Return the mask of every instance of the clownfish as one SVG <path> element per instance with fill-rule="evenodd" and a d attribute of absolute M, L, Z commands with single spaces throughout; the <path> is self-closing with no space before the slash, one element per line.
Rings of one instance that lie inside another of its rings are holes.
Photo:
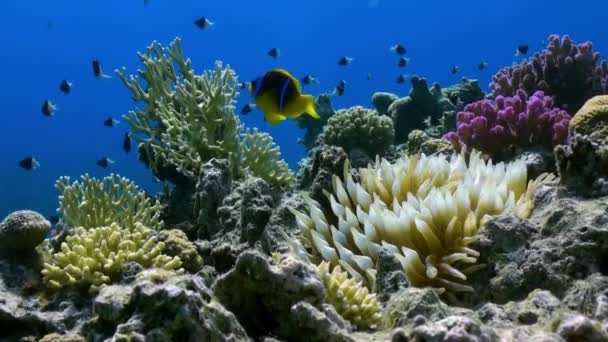
<path fill-rule="evenodd" d="M 314 107 L 314 97 L 311 95 L 303 95 L 301 86 L 298 80 L 287 71 L 283 69 L 272 69 L 250 83 L 249 91 L 258 108 L 263 111 L 265 120 L 271 124 L 275 125 L 288 118 L 296 118 L 305 113 L 317 119 L 320 118 Z"/>

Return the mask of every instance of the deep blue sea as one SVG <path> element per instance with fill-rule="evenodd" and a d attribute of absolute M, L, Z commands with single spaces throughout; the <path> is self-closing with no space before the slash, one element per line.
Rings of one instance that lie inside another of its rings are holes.
<path fill-rule="evenodd" d="M 395 81 L 399 73 L 416 74 L 445 86 L 457 83 L 461 77 L 478 78 L 486 90 L 492 74 L 501 67 L 519 59 L 513 55 L 518 44 L 529 44 L 531 52 L 542 49 L 541 43 L 552 33 L 570 34 L 576 42 L 592 41 L 596 50 L 608 58 L 608 37 L 605 18 L 608 8 L 607 1 L 493 1 L 319 0 L 295 1 L 263 0 L 150 0 L 146 6 L 143 0 L 51 1 L 3 0 L 0 4 L 0 72 L 0 116 L 0 218 L 17 209 L 34 209 L 46 215 L 53 215 L 58 204 L 53 182 L 64 174 L 76 179 L 85 172 L 100 178 L 112 172 L 128 177 L 149 191 L 158 190 L 152 175 L 137 159 L 135 151 L 127 154 L 122 151 L 122 137 L 129 127 L 124 121 L 114 128 L 103 127 L 102 121 L 109 116 L 119 119 L 135 106 L 128 91 L 114 74 L 114 69 L 124 66 L 133 74 L 141 65 L 136 54 L 155 40 L 167 46 L 175 36 L 181 37 L 185 55 L 191 58 L 197 72 L 212 68 L 215 60 L 222 60 L 236 70 L 241 80 L 250 80 L 274 67 L 286 68 L 297 77 L 313 73 L 321 83 L 306 88 L 305 92 L 315 95 L 332 91 L 339 80 L 347 80 L 345 96 L 333 98 L 336 109 L 357 105 L 370 106 L 371 95 L 377 91 L 390 91 L 405 97 L 409 90 L 409 82 L 399 85 Z M 304 133 L 289 121 L 273 127 L 264 122 L 260 111 L 241 118 L 245 125 L 269 132 L 281 148 L 284 157 L 293 169 L 306 151 L 296 140 Z M 389 46 L 400 43 L 407 47 L 410 64 L 404 71 L 397 67 L 397 56 L 389 51 Z M 92 75 L 91 60 L 99 59 L 106 74 L 113 75 L 109 80 L 96 80 Z M 26 156 L 34 156 L 42 164 L 38 170 L 26 171 L 17 165 Z M 42 116 L 41 105 L 48 98 L 60 108 L 53 117 Z M 192 22 L 203 15 L 216 24 L 208 30 L 198 29 Z M 73 81 L 72 94 L 64 95 L 58 89 L 61 79 Z M 117 162 L 106 170 L 96 166 L 95 162 L 104 155 Z M 354 57 L 353 63 L 347 67 L 337 66 L 337 59 L 344 55 Z M 266 52 L 273 47 L 280 48 L 281 56 L 275 61 Z M 237 110 L 250 101 L 248 93 L 241 93 Z M 460 65 L 460 72 L 454 76 L 449 72 L 453 65 Z M 485 71 L 478 71 L 477 66 L 482 61 L 489 63 Z M 368 72 L 374 79 L 367 80 Z"/>

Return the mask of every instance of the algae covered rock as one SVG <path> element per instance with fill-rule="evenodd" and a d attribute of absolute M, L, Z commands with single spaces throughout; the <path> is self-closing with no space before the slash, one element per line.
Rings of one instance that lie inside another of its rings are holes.
<path fill-rule="evenodd" d="M 395 134 L 395 140 L 398 144 L 404 142 L 411 131 L 415 129 L 423 129 L 438 124 L 441 117 L 447 112 L 452 112 L 457 109 L 455 105 L 443 94 L 439 85 L 435 83 L 430 90 L 425 79 L 414 76 L 411 79 L 412 87 L 409 96 L 394 101 L 388 108 L 388 115 L 394 120 Z"/>
<path fill-rule="evenodd" d="M 50 222 L 37 212 L 28 210 L 24 210 L 11 213 L 0 223 L 0 254 L 8 255 L 16 253 L 29 253 L 33 252 L 35 247 L 39 245 L 46 237 L 51 227 Z"/>
<path fill-rule="evenodd" d="M 419 153 L 423 153 L 429 155 L 437 153 L 441 153 L 449 155 L 453 154 L 455 151 L 453 145 L 449 142 L 443 139 L 435 138 L 430 136 L 422 130 L 414 130 L 409 133 L 407 141 L 405 146 L 407 155 L 411 155 Z"/>
<path fill-rule="evenodd" d="M 391 93 L 385 92 L 377 92 L 372 95 L 372 104 L 380 114 L 384 115 L 388 115 L 388 109 L 392 103 L 400 98 L 396 95 Z"/>
<path fill-rule="evenodd" d="M 586 136 L 575 134 L 566 145 L 557 146 L 554 151 L 557 167 L 560 177 L 560 182 L 573 192 L 584 196 L 591 197 L 602 196 L 608 194 L 608 141 L 604 141 L 591 136 Z"/>
<path fill-rule="evenodd" d="M 361 148 L 371 155 L 382 154 L 387 148 L 393 144 L 395 135 L 393 123 L 389 117 L 383 116 L 376 111 L 359 106 L 356 106 L 349 109 L 340 110 L 333 116 L 329 120 L 323 131 L 323 140 L 326 144 L 343 147 L 348 152 L 356 148 Z"/>
<path fill-rule="evenodd" d="M 462 110 L 465 105 L 481 100 L 485 97 L 485 93 L 479 84 L 479 81 L 475 79 L 470 79 L 463 77 L 459 83 L 446 88 L 442 89 L 442 93 L 450 100 L 450 102 L 456 106 L 458 110 Z"/>
<path fill-rule="evenodd" d="M 584 135 L 592 135 L 608 143 L 608 95 L 600 95 L 594 97 L 587 101 L 573 117 L 570 123 L 570 130 L 571 134 L 577 133 Z"/>
<path fill-rule="evenodd" d="M 298 143 L 303 144 L 307 150 L 311 150 L 315 145 L 319 135 L 328 121 L 335 113 L 331 99 L 331 95 L 326 93 L 317 96 L 314 103 L 315 109 L 320 118 L 318 120 L 307 115 L 301 115 L 294 120 L 298 127 L 306 130 L 304 137 L 298 140 Z"/>
<path fill-rule="evenodd" d="M 164 254 L 173 257 L 177 257 L 181 260 L 183 268 L 188 272 L 195 273 L 201 269 L 203 265 L 203 259 L 198 253 L 196 247 L 193 242 L 190 241 L 185 233 L 178 229 L 172 229 L 170 230 L 164 230 L 159 233 L 158 240 L 164 243 Z"/>

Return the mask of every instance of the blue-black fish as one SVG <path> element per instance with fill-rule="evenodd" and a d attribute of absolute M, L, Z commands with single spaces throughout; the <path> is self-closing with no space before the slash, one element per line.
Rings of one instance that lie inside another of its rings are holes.
<path fill-rule="evenodd" d="M 301 86 L 298 80 L 294 77 L 285 69 L 273 69 L 251 82 L 249 89 L 250 94 L 254 100 L 257 107 L 261 109 L 264 114 L 265 120 L 271 124 L 275 125 L 288 118 L 295 118 L 305 113 L 315 118 L 319 118 L 314 107 L 314 97 L 311 95 L 306 95 L 302 94 Z"/>
<path fill-rule="evenodd" d="M 19 166 L 24 169 L 28 171 L 35 169 L 37 169 L 40 165 L 38 161 L 34 158 L 30 156 L 27 157 L 19 161 Z"/>
<path fill-rule="evenodd" d="M 107 157 L 101 157 L 96 163 L 97 166 L 104 168 L 106 168 L 111 165 L 115 162 L 111 159 Z"/>
<path fill-rule="evenodd" d="M 208 18 L 204 17 L 200 17 L 194 21 L 194 23 L 198 28 L 202 29 L 206 29 L 211 27 L 216 23 L 211 22 Z"/>
<path fill-rule="evenodd" d="M 240 85 L 238 85 L 240 89 L 248 89 L 250 82 L 245 81 L 240 83 L 238 84 Z"/>
<path fill-rule="evenodd" d="M 460 68 L 459 66 L 455 65 L 451 68 L 451 74 L 453 75 L 459 72 Z"/>
<path fill-rule="evenodd" d="M 42 105 L 41 110 L 42 114 L 49 117 L 53 115 L 55 113 L 54 112 L 58 110 L 57 106 L 55 105 L 50 101 L 49 100 L 45 100 Z"/>
<path fill-rule="evenodd" d="M 64 94 L 68 94 L 71 92 L 72 84 L 72 83 L 67 80 L 63 79 L 65 80 L 62 80 L 59 87 L 60 91 L 64 93 Z"/>
<path fill-rule="evenodd" d="M 477 67 L 477 69 L 481 71 L 482 70 L 483 70 L 487 67 L 488 63 L 486 62 L 480 62 Z"/>
<path fill-rule="evenodd" d="M 406 67 L 409 63 L 409 58 L 404 57 L 400 57 L 398 64 L 398 67 Z"/>
<path fill-rule="evenodd" d="M 242 115 L 246 115 L 254 110 L 256 106 L 255 104 L 247 104 L 242 107 L 241 112 Z"/>
<path fill-rule="evenodd" d="M 391 51 L 399 55 L 404 55 L 407 53 L 407 49 L 402 45 L 400 44 L 396 44 L 390 48 Z"/>
<path fill-rule="evenodd" d="M 341 96 L 344 94 L 346 85 L 346 81 L 342 80 L 340 80 L 336 86 L 333 93 L 335 95 Z"/>
<path fill-rule="evenodd" d="M 519 45 L 517 46 L 515 56 L 520 56 L 525 55 L 527 54 L 529 50 L 529 46 L 525 44 L 521 45 Z"/>
<path fill-rule="evenodd" d="M 53 227 L 54 226 L 59 222 L 59 216 L 57 215 L 51 215 L 50 217 L 49 215 L 49 220 Z"/>
<path fill-rule="evenodd" d="M 112 127 L 117 125 L 118 123 L 119 125 L 119 121 L 111 117 L 107 117 L 103 122 L 103 125 L 106 127 Z"/>
<path fill-rule="evenodd" d="M 93 73 L 95 78 L 98 79 L 107 79 L 111 77 L 109 76 L 104 74 L 100 63 L 98 59 L 94 59 L 92 62 Z"/>
<path fill-rule="evenodd" d="M 281 54 L 279 49 L 277 48 L 271 48 L 267 53 L 270 57 L 277 59 L 280 55 Z"/>
<path fill-rule="evenodd" d="M 368 73 L 366 78 L 367 78 L 368 81 L 373 79 L 373 77 L 371 73 Z"/>
<path fill-rule="evenodd" d="M 397 85 L 398 84 L 402 84 L 405 83 L 408 77 L 408 75 L 402 74 L 400 74 L 396 80 Z"/>
<path fill-rule="evenodd" d="M 354 59 L 354 58 L 346 56 L 341 56 L 338 61 L 338 65 L 342 66 L 346 66 L 351 64 Z"/>
<path fill-rule="evenodd" d="M 131 150 L 131 140 L 129 134 L 130 133 L 125 133 L 123 140 L 123 150 L 125 153 L 129 153 Z"/>
<path fill-rule="evenodd" d="M 318 83 L 318 79 L 312 75 L 308 74 L 300 79 L 301 83 L 305 85 L 316 84 Z"/>

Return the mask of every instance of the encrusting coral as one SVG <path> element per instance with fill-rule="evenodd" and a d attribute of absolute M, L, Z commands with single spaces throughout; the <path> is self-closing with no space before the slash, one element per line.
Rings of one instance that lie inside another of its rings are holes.
<path fill-rule="evenodd" d="M 81 177 L 81 181 L 71 182 L 69 177 L 60 177 L 56 183 L 56 188 L 60 193 L 59 199 L 60 203 L 58 210 L 62 217 L 64 223 L 73 228 L 82 227 L 86 229 L 108 226 L 115 222 L 121 227 L 126 229 L 134 227 L 136 223 L 142 223 L 145 227 L 155 230 L 161 229 L 162 223 L 160 216 L 161 204 L 157 201 L 153 201 L 146 196 L 145 192 L 139 189 L 134 182 L 114 174 L 105 177 L 100 181 L 85 174 Z"/>
<path fill-rule="evenodd" d="M 346 272 L 343 271 L 339 265 L 332 268 L 328 262 L 322 262 L 317 268 L 317 272 L 326 289 L 327 295 L 327 300 L 343 318 L 349 321 L 359 329 L 374 329 L 379 326 L 381 318 L 381 307 L 374 294 L 370 292 L 362 283 L 357 281 Z"/>
<path fill-rule="evenodd" d="M 335 266 L 339 264 L 358 281 L 362 281 L 373 290 L 378 255 L 383 246 L 394 254 L 400 262 L 411 284 L 418 287 L 427 286 L 452 292 L 472 292 L 473 288 L 465 284 L 467 274 L 479 268 L 476 264 L 479 254 L 469 246 L 484 223 L 494 215 L 509 213 L 526 218 L 533 208 L 534 191 L 540 183 L 552 177 L 546 174 L 528 183 L 526 165 L 520 161 L 508 164 L 485 162 L 479 152 L 472 152 L 467 163 L 465 156 L 454 154 L 449 158 L 442 155 L 429 156 L 417 155 L 403 158 L 392 164 L 385 160 L 377 160 L 375 164 L 359 170 L 360 182 L 355 182 L 346 163 L 343 178 L 333 175 L 333 194 L 325 191 L 330 203 L 331 211 L 323 209 L 318 202 L 308 198 L 309 212 L 305 214 L 291 209 L 302 232 L 301 240 L 312 250 L 311 260 L 315 262 L 326 260 Z"/>
<path fill-rule="evenodd" d="M 260 132 L 255 127 L 252 131 L 248 129 L 244 132 L 241 146 L 242 156 L 242 166 L 245 172 L 250 171 L 255 175 L 263 179 L 272 185 L 282 187 L 291 187 L 295 180 L 294 175 L 285 161 L 281 159 L 281 155 L 280 148 L 274 144 L 272 137 L 267 133 Z"/>
<path fill-rule="evenodd" d="M 596 96 L 587 101 L 573 117 L 570 123 L 570 131 L 574 134 L 591 135 L 596 139 L 603 140 L 605 143 L 608 142 L 608 95 L 603 95 L 601 96 Z"/>
<path fill-rule="evenodd" d="M 464 145 L 494 156 L 515 147 L 527 147 L 533 145 L 541 146 L 552 150 L 553 146 L 564 143 L 568 136 L 568 127 L 571 117 L 567 112 L 555 107 L 552 98 L 539 91 L 528 97 L 524 90 L 518 90 L 516 95 L 512 97 L 497 96 L 494 101 L 486 99 L 466 105 L 463 111 L 457 113 L 457 131 L 445 134 L 444 139 L 449 140 L 458 150 Z"/>
<path fill-rule="evenodd" d="M 343 147 L 348 152 L 356 148 L 360 148 L 372 155 L 381 154 L 390 146 L 394 143 L 395 131 L 392 120 L 388 117 L 380 114 L 377 111 L 359 106 L 356 106 L 348 109 L 340 110 L 328 120 L 322 134 L 323 140 L 326 144 Z"/>
<path fill-rule="evenodd" d="M 124 118 L 132 127 L 131 138 L 138 142 L 140 154 L 157 175 L 162 167 L 172 166 L 181 174 L 193 179 L 198 176 L 201 166 L 212 158 L 225 158 L 231 160 L 234 168 L 238 169 L 241 124 L 234 112 L 238 85 L 235 73 L 228 65 L 225 69 L 221 62 L 216 62 L 215 70 L 196 75 L 193 69 L 190 59 L 184 59 L 180 39 L 176 38 L 167 49 L 155 41 L 148 47 L 146 53 L 140 53 L 139 57 L 146 69 L 138 71 L 139 77 L 132 75 L 128 77 L 125 69 L 116 73 L 133 95 L 133 101 L 144 101 L 144 108 L 132 111 Z M 140 78 L 146 81 L 143 85 Z"/>
<path fill-rule="evenodd" d="M 141 223 L 137 223 L 131 228 L 122 228 L 116 222 L 108 226 L 86 229 L 81 227 L 77 228 L 75 234 L 67 237 L 66 241 L 62 243 L 60 252 L 53 254 L 49 261 L 45 263 L 42 272 L 44 282 L 49 289 L 56 290 L 66 286 L 99 286 L 115 280 L 120 274 L 124 265 L 130 262 L 136 262 L 146 268 L 157 267 L 181 272 L 182 263 L 179 257 L 172 257 L 162 254 L 164 247 L 164 242 L 159 242 L 151 229 L 144 227 Z"/>

